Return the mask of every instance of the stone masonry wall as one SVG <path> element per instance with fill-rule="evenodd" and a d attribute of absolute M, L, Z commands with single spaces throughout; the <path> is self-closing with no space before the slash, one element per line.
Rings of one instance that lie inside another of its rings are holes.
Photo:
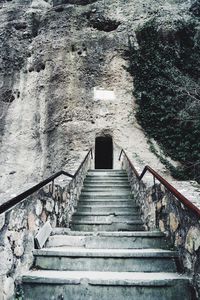
<path fill-rule="evenodd" d="M 170 192 L 160 183 L 153 184 L 153 179 L 150 180 L 147 172 L 147 182 L 139 181 L 132 170 L 130 165 L 125 157 L 123 158 L 122 168 L 127 170 L 128 175 L 131 186 L 132 192 L 136 198 L 141 209 L 143 221 L 146 223 L 146 229 L 152 230 L 156 230 L 158 229 L 165 233 L 171 246 L 179 251 L 180 259 L 180 271 L 185 272 L 192 276 L 193 283 L 197 299 L 200 299 L 200 218 L 191 210 L 185 206 Z"/>
<path fill-rule="evenodd" d="M 0 300 L 6 300 L 13 299 L 16 292 L 16 287 L 20 281 L 20 275 L 31 267 L 33 260 L 34 238 L 41 227 L 48 221 L 49 221 L 52 227 L 60 226 L 69 227 L 71 218 L 77 204 L 85 176 L 90 165 L 90 159 L 88 158 L 86 162 L 76 177 L 77 178 L 71 180 L 67 185 L 63 186 L 58 184 L 60 178 L 47 185 L 29 197 L 9 211 L 0 215 L 0 287 Z M 20 290 L 18 290 L 16 294 L 20 294 Z"/>

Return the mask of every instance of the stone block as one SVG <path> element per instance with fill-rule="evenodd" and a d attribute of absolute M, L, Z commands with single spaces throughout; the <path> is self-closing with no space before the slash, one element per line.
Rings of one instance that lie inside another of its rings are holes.
<path fill-rule="evenodd" d="M 54 200 L 50 198 L 46 201 L 46 203 L 45 207 L 46 211 L 51 213 L 53 211 L 54 207 Z"/>
<path fill-rule="evenodd" d="M 160 201 L 156 203 L 156 208 L 158 212 L 160 212 L 162 207 L 162 201 Z"/>
<path fill-rule="evenodd" d="M 68 191 L 64 191 L 62 195 L 62 200 L 63 202 L 67 202 L 67 200 L 69 196 L 67 192 Z"/>
<path fill-rule="evenodd" d="M 9 300 L 14 299 L 14 282 L 13 278 L 4 276 L 0 278 L 0 299 L 3 300 Z"/>
<path fill-rule="evenodd" d="M 15 208 L 17 209 L 13 209 L 10 214 L 10 218 L 8 228 L 10 230 L 21 229 L 25 228 L 27 225 L 27 211 L 24 209 L 19 209 Z"/>
<path fill-rule="evenodd" d="M 40 217 L 42 222 L 45 223 L 47 219 L 47 215 L 45 211 L 44 209 L 41 215 L 41 217 Z"/>
<path fill-rule="evenodd" d="M 21 244 L 17 244 L 14 249 L 14 253 L 16 257 L 21 257 L 24 253 L 24 248 L 22 244 L 20 245 Z"/>
<path fill-rule="evenodd" d="M 4 247 L 0 247 L 0 276 L 5 275 L 12 269 L 13 263 L 13 256 L 12 251 L 10 247 L 10 243 L 9 245 L 8 241 Z"/>
<path fill-rule="evenodd" d="M 175 246 L 177 247 L 182 245 L 183 243 L 183 237 L 177 232 L 175 236 Z"/>
<path fill-rule="evenodd" d="M 35 206 L 35 212 L 37 216 L 40 216 L 43 210 L 43 206 L 40 200 L 37 200 Z"/>
<path fill-rule="evenodd" d="M 165 226 L 163 221 L 161 220 L 159 220 L 159 227 L 161 231 L 161 232 L 165 232 Z"/>
<path fill-rule="evenodd" d="M 183 263 L 185 268 L 189 270 L 191 270 L 193 266 L 192 255 L 190 253 L 186 253 L 184 257 L 183 258 Z"/>
<path fill-rule="evenodd" d="M 199 249 L 200 245 L 200 229 L 196 227 L 192 226 L 189 230 L 186 237 L 185 248 L 191 253 L 193 253 Z"/>
<path fill-rule="evenodd" d="M 55 203 L 55 214 L 57 215 L 59 211 L 59 208 L 58 203 Z"/>
<path fill-rule="evenodd" d="M 9 238 L 12 245 L 13 251 L 15 256 L 17 257 L 21 257 L 23 255 L 24 251 L 24 245 L 23 247 L 24 241 L 24 231 L 10 231 L 9 234 Z"/>
<path fill-rule="evenodd" d="M 162 200 L 162 206 L 165 207 L 167 206 L 168 202 L 168 197 L 165 195 Z"/>
<path fill-rule="evenodd" d="M 174 213 L 170 213 L 169 216 L 169 225 L 172 232 L 175 232 L 178 228 L 179 224 L 179 220 L 178 219 Z"/>
<path fill-rule="evenodd" d="M 35 216 L 31 211 L 28 216 L 28 229 L 32 232 L 36 230 L 36 226 L 35 221 L 36 217 Z"/>

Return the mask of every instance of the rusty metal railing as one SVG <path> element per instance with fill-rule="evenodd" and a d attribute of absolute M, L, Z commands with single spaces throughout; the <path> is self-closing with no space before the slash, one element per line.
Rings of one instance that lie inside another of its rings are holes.
<path fill-rule="evenodd" d="M 177 190 L 166 180 L 153 169 L 149 166 L 145 166 L 141 174 L 138 173 L 138 172 L 130 160 L 128 156 L 124 150 L 122 149 L 120 153 L 119 159 L 120 161 L 123 154 L 126 158 L 131 168 L 139 181 L 141 181 L 147 171 L 151 173 L 154 177 L 155 178 L 163 185 L 182 203 L 189 209 L 196 213 L 200 218 L 200 209 L 197 207 L 189 200 Z"/>
<path fill-rule="evenodd" d="M 56 173 L 50 177 L 42 181 L 24 192 L 18 195 L 7 201 L 1 205 L 0 206 L 0 214 L 4 213 L 5 212 L 13 207 L 17 204 L 25 200 L 26 198 L 34 193 L 40 189 L 47 184 L 53 181 L 57 178 L 62 175 L 69 177 L 73 179 L 76 178 L 76 177 L 85 163 L 89 156 L 90 154 L 92 159 L 93 157 L 93 152 L 92 147 L 88 152 L 84 159 L 77 170 L 74 175 L 71 174 L 63 170 Z"/>

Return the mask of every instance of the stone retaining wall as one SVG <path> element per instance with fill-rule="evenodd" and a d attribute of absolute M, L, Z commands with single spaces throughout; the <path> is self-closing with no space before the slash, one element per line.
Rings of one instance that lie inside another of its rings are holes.
<path fill-rule="evenodd" d="M 143 181 L 139 181 L 133 172 L 125 156 L 122 164 L 122 168 L 127 170 L 129 181 L 131 185 L 132 192 L 136 198 L 141 209 L 143 221 L 146 223 L 146 229 L 153 230 L 158 229 L 165 233 L 172 247 L 178 250 L 180 255 L 180 271 L 185 272 L 192 276 L 194 286 L 196 290 L 197 299 L 200 299 L 200 218 L 192 211 L 185 206 L 165 188 L 162 184 L 158 183 L 153 184 L 153 178 L 152 181 L 152 185 Z"/>
<path fill-rule="evenodd" d="M 46 221 L 49 221 L 52 227 L 61 226 L 68 227 L 79 197 L 85 176 L 90 165 L 90 159 L 88 159 L 75 179 L 71 180 L 68 184 L 63 187 L 56 183 L 56 181 L 49 184 L 30 196 L 21 203 L 17 205 L 12 209 L 10 211 L 0 215 L 0 300 L 16 299 L 14 295 L 16 291 L 15 285 L 20 279 L 21 274 L 29 269 L 33 262 L 34 237 L 35 237 L 39 229 L 43 226 Z"/>

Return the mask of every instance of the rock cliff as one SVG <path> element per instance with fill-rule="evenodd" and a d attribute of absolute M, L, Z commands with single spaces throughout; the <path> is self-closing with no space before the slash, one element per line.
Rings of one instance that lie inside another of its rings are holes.
<path fill-rule="evenodd" d="M 23 188 L 29 183 L 36 182 L 41 178 L 61 169 L 72 171 L 76 169 L 89 147 L 94 145 L 95 137 L 101 134 L 109 134 L 113 136 L 114 140 L 127 149 L 131 157 L 144 164 L 148 163 L 167 176 L 165 168 L 154 154 L 150 151 L 145 134 L 135 118 L 136 106 L 133 94 L 134 76 L 130 71 L 130 41 L 137 46 L 136 33 L 137 26 L 142 26 L 151 18 L 160 14 L 167 26 L 168 19 L 180 14 L 186 17 L 191 7 L 198 14 L 198 2 L 163 0 L 132 1 L 116 0 L 97 1 L 91 0 L 55 0 L 51 1 L 37 0 L 20 0 L 4 1 L 0 0 L 0 17 L 1 21 L 0 30 L 0 81 L 1 85 L 0 96 L 0 136 L 1 150 L 0 154 L 1 174 L 1 192 L 4 200 L 4 193 Z M 114 93 L 114 98 L 100 99 L 94 97 L 96 91 L 102 89 Z"/>

